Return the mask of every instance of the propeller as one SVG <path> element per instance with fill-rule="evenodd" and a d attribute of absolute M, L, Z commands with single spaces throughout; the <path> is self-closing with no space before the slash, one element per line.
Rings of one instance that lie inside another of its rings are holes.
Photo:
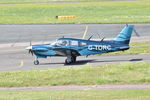
<path fill-rule="evenodd" d="M 29 50 L 28 53 L 30 54 L 31 53 L 33 57 L 34 52 L 33 54 L 32 46 L 32 42 L 30 40 L 30 46 L 25 49 Z"/>
<path fill-rule="evenodd" d="M 30 39 L 30 46 L 32 46 L 32 43 Z"/>
<path fill-rule="evenodd" d="M 29 55 L 31 53 L 33 57 L 33 52 L 30 48 L 29 51 Z"/>

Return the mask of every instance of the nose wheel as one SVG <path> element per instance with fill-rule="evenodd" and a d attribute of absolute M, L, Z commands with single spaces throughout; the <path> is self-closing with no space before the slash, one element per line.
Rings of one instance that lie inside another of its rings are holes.
<path fill-rule="evenodd" d="M 39 65 L 39 61 L 37 60 L 35 60 L 34 63 L 35 65 Z"/>

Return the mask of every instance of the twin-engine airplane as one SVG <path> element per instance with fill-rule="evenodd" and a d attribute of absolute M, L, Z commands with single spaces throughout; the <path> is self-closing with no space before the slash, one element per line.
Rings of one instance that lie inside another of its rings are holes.
<path fill-rule="evenodd" d="M 26 48 L 26 49 L 30 51 L 28 52 L 34 54 L 36 57 L 34 64 L 37 65 L 39 64 L 38 58 L 45 58 L 53 56 L 66 56 L 65 64 L 71 64 L 76 62 L 77 55 L 78 56 L 86 56 L 90 55 L 106 53 L 120 51 L 124 51 L 129 49 L 130 47 L 129 45 L 131 36 L 133 31 L 134 31 L 134 25 L 126 25 L 119 34 L 114 40 L 107 40 L 107 41 L 103 39 L 100 41 L 89 40 L 91 39 L 91 37 L 87 40 L 83 39 L 67 38 L 60 38 L 58 39 L 54 42 L 50 44 L 33 45 Z"/>

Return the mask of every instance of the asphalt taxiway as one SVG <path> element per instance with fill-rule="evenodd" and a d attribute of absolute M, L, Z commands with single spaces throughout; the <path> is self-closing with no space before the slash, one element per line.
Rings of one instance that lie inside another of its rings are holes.
<path fill-rule="evenodd" d="M 71 65 L 64 65 L 64 64 L 66 57 L 49 57 L 46 59 L 39 59 L 40 63 L 40 65 L 35 65 L 33 64 L 34 58 L 31 54 L 29 55 L 27 50 L 25 50 L 25 47 L 12 47 L 10 48 L 1 48 L 0 51 L 0 62 L 1 60 L 0 67 L 0 71 L 10 71 L 23 70 L 40 69 L 50 68 L 65 67 L 71 66 L 76 67 L 88 64 L 93 65 L 98 65 L 111 64 L 127 62 L 134 62 L 145 61 L 149 62 L 150 60 L 150 55 L 145 54 L 135 55 L 98 55 L 90 56 L 86 58 L 85 56 L 79 57 L 77 57 L 77 62 L 75 64 Z"/>
<path fill-rule="evenodd" d="M 61 25 L 0 25 L 0 31 L 1 35 L 0 40 L 0 71 L 9 71 L 24 70 L 39 69 L 48 68 L 67 67 L 64 64 L 66 57 L 53 57 L 46 59 L 39 59 L 40 63 L 40 65 L 33 65 L 34 57 L 31 56 L 33 55 L 29 55 L 27 49 L 26 51 L 24 47 L 29 46 L 29 42 L 31 39 L 33 44 L 40 42 L 38 43 L 44 43 L 47 41 L 49 42 L 63 36 L 68 37 L 80 38 L 82 37 L 85 30 L 85 26 L 88 26 L 88 30 L 86 36 L 86 38 L 90 37 L 94 33 L 96 38 L 97 33 L 100 33 L 102 39 L 104 37 L 113 38 L 117 35 L 124 26 L 124 24 L 72 24 L 63 24 Z M 139 55 L 101 55 L 89 56 L 88 58 L 84 57 L 78 57 L 77 59 L 77 63 L 70 66 L 77 67 L 83 65 L 89 64 L 94 65 L 100 65 L 116 63 L 131 62 L 146 61 L 150 62 L 150 54 L 141 54 Z M 133 24 L 136 26 L 136 30 L 140 33 L 141 37 L 137 37 L 133 36 L 132 41 L 130 42 L 149 41 L 150 41 L 150 33 L 149 35 L 150 29 L 150 24 Z M 67 33 L 72 33 L 70 34 Z"/>
<path fill-rule="evenodd" d="M 0 40 L 0 44 L 7 44 L 5 43 L 14 44 L 19 43 L 32 41 L 33 43 L 36 42 L 42 41 L 43 43 L 46 41 L 52 41 L 56 39 L 64 36 L 69 38 L 71 37 L 78 38 L 82 38 L 85 31 L 85 27 L 88 26 L 87 33 L 85 37 L 85 39 L 87 39 L 92 35 L 94 35 L 93 38 L 98 39 L 101 39 L 105 37 L 106 39 L 109 38 L 115 38 L 125 25 L 126 24 L 52 24 L 50 25 L 0 25 L 0 34 L 1 32 Z M 136 31 L 140 34 L 140 36 L 145 38 L 149 38 L 150 40 L 150 23 L 144 24 L 130 24 L 135 26 Z M 133 32 L 133 37 L 136 37 L 134 33 Z M 138 41 L 142 40 L 139 37 Z M 98 33 L 100 36 L 100 38 L 99 38 Z"/>

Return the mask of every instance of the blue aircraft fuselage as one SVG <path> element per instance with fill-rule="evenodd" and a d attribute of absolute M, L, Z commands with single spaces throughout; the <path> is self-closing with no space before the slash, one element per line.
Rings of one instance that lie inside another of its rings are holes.
<path fill-rule="evenodd" d="M 39 58 L 46 58 L 48 56 L 67 56 L 66 50 L 70 50 L 74 51 L 75 55 L 78 56 L 84 56 L 97 54 L 108 53 L 108 52 L 123 51 L 129 49 L 129 45 L 127 44 L 122 44 L 118 42 L 114 41 L 95 41 L 79 39 L 67 38 L 61 38 L 56 41 L 56 42 L 59 41 L 67 41 L 68 43 L 68 45 L 59 45 L 55 44 L 57 45 L 46 44 L 36 45 L 32 45 L 32 49 L 35 55 Z M 77 44 L 72 44 L 70 43 L 74 42 Z"/>
<path fill-rule="evenodd" d="M 106 41 L 102 39 L 103 40 L 99 41 L 90 40 L 90 38 L 87 40 L 83 39 L 67 38 L 60 38 L 58 39 L 54 42 L 50 44 L 33 45 L 26 48 L 27 49 L 33 54 L 37 57 L 35 58 L 45 58 L 49 56 L 66 56 L 67 58 L 65 62 L 66 64 L 70 64 L 71 63 L 76 62 L 76 57 L 79 56 L 86 56 L 90 55 L 106 53 L 120 51 L 128 50 L 130 48 L 129 45 L 130 40 L 134 26 L 132 25 L 126 25 L 114 40 Z M 36 59 L 34 63 L 35 64 L 39 64 L 38 60 Z"/>

